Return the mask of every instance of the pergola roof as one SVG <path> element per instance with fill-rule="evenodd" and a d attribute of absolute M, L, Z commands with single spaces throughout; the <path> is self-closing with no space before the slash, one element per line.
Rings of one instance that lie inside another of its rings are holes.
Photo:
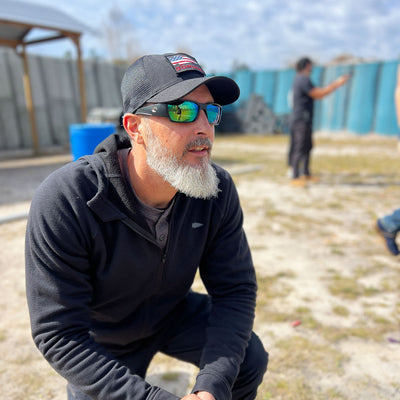
<path fill-rule="evenodd" d="M 51 35 L 47 40 L 54 40 L 55 38 L 68 37 L 75 35 L 79 35 L 86 31 L 91 31 L 93 30 L 76 19 L 55 8 L 43 5 L 13 0 L 0 0 L 0 44 L 15 47 L 19 45 L 23 41 L 27 44 L 39 42 L 37 40 L 25 41 L 25 37 L 29 34 L 31 30 L 36 28 L 50 31 Z"/>
<path fill-rule="evenodd" d="M 29 75 L 29 70 L 28 61 L 25 49 L 27 45 L 65 38 L 70 38 L 76 46 L 78 55 L 79 83 L 81 106 L 81 118 L 82 122 L 86 122 L 86 98 L 83 67 L 80 43 L 80 36 L 85 31 L 93 31 L 92 29 L 72 17 L 57 9 L 52 7 L 15 0 L 0 0 L 0 46 L 6 46 L 15 48 L 22 47 L 22 52 L 24 67 L 24 83 L 26 102 L 30 117 L 31 123 L 33 148 L 37 154 L 40 146 L 37 133 L 31 85 Z M 48 36 L 37 38 L 29 38 L 28 35 L 35 28 L 38 30 L 45 31 Z"/>

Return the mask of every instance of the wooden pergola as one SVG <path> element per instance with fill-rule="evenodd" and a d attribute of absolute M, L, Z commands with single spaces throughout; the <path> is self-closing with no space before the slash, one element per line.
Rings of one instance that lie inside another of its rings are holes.
<path fill-rule="evenodd" d="M 31 129 L 33 149 L 36 155 L 39 151 L 39 141 L 35 116 L 27 53 L 25 48 L 29 45 L 68 38 L 72 40 L 76 47 L 77 51 L 77 59 L 81 112 L 81 121 L 86 122 L 87 109 L 83 62 L 80 41 L 83 31 L 90 31 L 90 29 L 78 21 L 66 14 L 54 8 L 32 3 L 28 3 L 12 0 L 0 0 L 0 46 L 12 47 L 22 56 L 24 69 L 23 82 L 27 109 L 29 113 Z M 29 39 L 28 36 L 34 29 L 45 32 L 45 36 L 37 39 Z"/>

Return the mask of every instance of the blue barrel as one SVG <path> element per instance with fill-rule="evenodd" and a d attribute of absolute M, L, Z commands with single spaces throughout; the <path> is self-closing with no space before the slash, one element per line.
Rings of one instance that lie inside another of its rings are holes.
<path fill-rule="evenodd" d="M 81 157 L 81 156 L 93 154 L 94 150 L 98 144 L 111 134 L 115 133 L 116 129 L 115 124 L 111 123 L 100 123 L 98 124 L 88 123 L 82 124 L 73 124 L 69 126 L 70 141 L 73 158 L 74 161 Z"/>

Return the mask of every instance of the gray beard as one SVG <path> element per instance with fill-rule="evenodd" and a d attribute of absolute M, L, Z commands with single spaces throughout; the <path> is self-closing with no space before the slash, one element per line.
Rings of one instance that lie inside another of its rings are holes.
<path fill-rule="evenodd" d="M 173 187 L 179 191 L 191 197 L 203 199 L 209 199 L 213 197 L 217 197 L 219 190 L 218 186 L 219 182 L 215 169 L 210 164 L 209 160 L 204 159 L 202 164 L 198 167 L 194 167 L 185 163 L 177 158 L 172 152 L 165 147 L 148 126 L 147 133 L 148 142 L 147 157 L 147 165 L 151 168 Z M 211 147 L 212 144 L 208 138 L 198 138 L 187 146 L 189 148 L 195 146 L 207 145 Z"/>

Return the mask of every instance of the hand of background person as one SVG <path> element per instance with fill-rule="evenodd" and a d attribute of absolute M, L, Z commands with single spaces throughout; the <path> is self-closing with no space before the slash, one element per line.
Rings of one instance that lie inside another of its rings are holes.
<path fill-rule="evenodd" d="M 309 96 L 315 100 L 318 100 L 323 98 L 343 85 L 350 79 L 351 75 L 350 72 L 349 74 L 345 74 L 340 76 L 327 85 L 323 87 L 313 87 L 308 94 Z"/>
<path fill-rule="evenodd" d="M 342 75 L 336 79 L 336 82 L 338 86 L 342 86 L 344 84 L 351 78 L 351 74 L 345 74 L 343 75 Z"/>

